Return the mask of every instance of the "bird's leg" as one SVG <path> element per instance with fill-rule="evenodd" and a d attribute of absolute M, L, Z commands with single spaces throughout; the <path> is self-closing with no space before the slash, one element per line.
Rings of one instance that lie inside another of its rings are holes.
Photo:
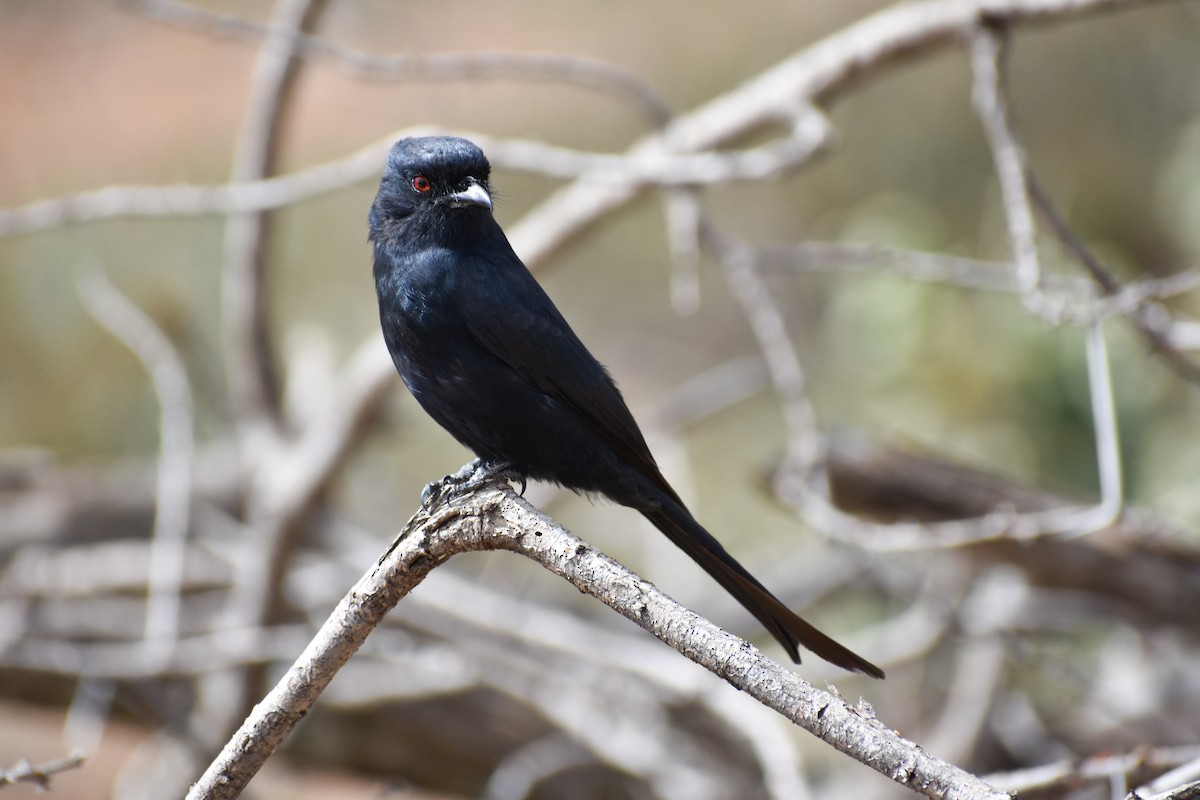
<path fill-rule="evenodd" d="M 480 484 L 494 480 L 518 481 L 521 487 L 520 494 L 523 495 L 527 485 L 525 476 L 514 468 L 510 461 L 478 460 L 472 464 L 475 470 L 474 474 L 470 477 L 469 482 L 473 484 Z"/>
<path fill-rule="evenodd" d="M 481 482 L 494 479 L 500 479 L 518 482 L 520 486 L 519 494 L 523 496 L 527 487 L 527 480 L 524 474 L 515 469 L 511 463 L 506 461 L 486 461 L 479 464 L 479 471 L 478 480 Z"/>
<path fill-rule="evenodd" d="M 428 510 L 442 498 L 446 492 L 452 490 L 459 492 L 470 489 L 494 479 L 505 479 L 518 481 L 521 486 L 521 495 L 526 491 L 526 481 L 525 476 L 516 471 L 509 462 L 486 460 L 477 458 L 456 472 L 446 476 L 439 480 L 431 482 L 424 487 L 421 494 L 421 504 L 424 509 Z"/>
<path fill-rule="evenodd" d="M 483 463 L 480 459 L 475 459 L 454 473 L 447 475 L 442 478 L 426 484 L 421 493 L 421 504 L 424 509 L 428 510 L 442 498 L 446 491 L 453 487 L 459 487 L 468 482 Z"/>
<path fill-rule="evenodd" d="M 421 507 L 427 511 L 431 510 L 432 506 L 441 496 L 444 486 L 444 478 L 426 484 L 421 491 L 420 500 Z"/>

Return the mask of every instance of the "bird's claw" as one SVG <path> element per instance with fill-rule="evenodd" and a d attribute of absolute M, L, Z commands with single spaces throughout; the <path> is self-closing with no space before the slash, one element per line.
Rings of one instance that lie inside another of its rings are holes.
<path fill-rule="evenodd" d="M 519 495 L 523 497 L 527 487 L 527 480 L 524 474 L 515 469 L 510 462 L 498 462 L 488 461 L 479 463 L 478 467 L 480 480 L 499 479 L 518 482 L 520 486 Z"/>
<path fill-rule="evenodd" d="M 421 492 L 420 499 L 421 507 L 428 512 L 437 502 L 445 492 L 447 481 L 449 476 L 433 481 L 425 485 Z"/>
<path fill-rule="evenodd" d="M 490 480 L 505 479 L 520 482 L 520 495 L 524 495 L 527 485 L 526 477 L 514 469 L 510 463 L 477 459 L 458 471 L 426 485 L 421 491 L 421 507 L 428 512 L 450 491 L 460 492 L 474 488 Z"/>
<path fill-rule="evenodd" d="M 485 461 L 481 460 L 476 462 L 475 479 L 481 483 L 485 481 L 500 479 L 519 482 L 520 486 L 520 493 L 522 497 L 527 487 L 527 481 L 525 476 L 514 468 L 510 462 L 504 461 Z"/>

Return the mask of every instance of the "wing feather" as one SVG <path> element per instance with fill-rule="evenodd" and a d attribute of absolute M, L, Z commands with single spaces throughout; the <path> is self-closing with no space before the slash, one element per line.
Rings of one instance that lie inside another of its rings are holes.
<path fill-rule="evenodd" d="M 664 480 L 637 424 L 608 372 L 587 349 L 524 265 L 517 261 L 496 272 L 486 298 L 476 295 L 464 301 L 468 329 L 479 345 L 520 374 L 528 384 L 573 410 L 592 431 L 628 463 L 654 478 L 656 484 L 674 498 L 675 493 Z"/>

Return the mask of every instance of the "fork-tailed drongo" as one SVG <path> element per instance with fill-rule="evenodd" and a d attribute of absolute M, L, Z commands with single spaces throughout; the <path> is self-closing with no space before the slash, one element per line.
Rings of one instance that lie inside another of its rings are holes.
<path fill-rule="evenodd" d="M 663 477 L 637 425 L 609 374 L 584 346 L 511 247 L 492 213 L 488 160 L 476 145 L 458 137 L 401 139 L 392 149 L 369 218 L 383 336 L 400 375 L 422 407 L 447 431 L 483 459 L 510 465 L 515 472 L 587 493 L 598 493 L 640 512 L 723 586 L 775 636 L 797 663 L 799 644 L 836 665 L 882 678 L 884 672 L 799 618 L 755 579 L 693 517 Z"/>

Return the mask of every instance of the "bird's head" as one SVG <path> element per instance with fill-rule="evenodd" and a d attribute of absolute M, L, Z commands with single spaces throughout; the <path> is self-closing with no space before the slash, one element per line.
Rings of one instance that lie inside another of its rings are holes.
<path fill-rule="evenodd" d="M 413 218 L 445 221 L 450 214 L 458 212 L 475 212 L 490 213 L 493 205 L 487 183 L 491 166 L 480 148 L 466 139 L 444 136 L 401 139 L 391 148 L 379 189 L 370 211 L 371 238 L 375 239 L 387 228 Z"/>

